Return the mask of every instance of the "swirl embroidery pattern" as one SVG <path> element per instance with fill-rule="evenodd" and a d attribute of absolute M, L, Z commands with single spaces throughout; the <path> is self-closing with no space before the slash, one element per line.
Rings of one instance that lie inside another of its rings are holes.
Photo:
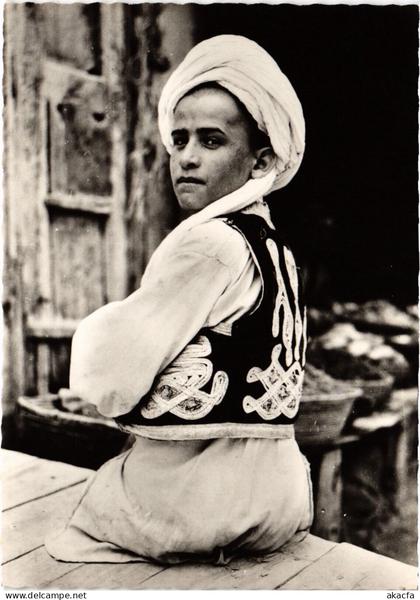
<path fill-rule="evenodd" d="M 272 260 L 278 285 L 278 291 L 273 314 L 272 337 L 277 337 L 280 332 L 280 307 L 283 307 L 284 315 L 282 329 L 282 338 L 286 353 L 286 363 L 289 368 L 293 361 L 293 353 L 292 342 L 295 323 L 288 297 L 286 293 L 286 288 L 279 264 L 279 255 L 277 246 L 273 240 L 267 239 L 266 244 Z"/>
<path fill-rule="evenodd" d="M 300 346 L 302 337 L 304 334 L 304 328 L 298 302 L 298 278 L 296 265 L 292 254 L 288 248 L 284 246 L 284 254 L 285 262 L 294 297 L 295 311 L 295 343 L 294 356 L 295 360 L 300 360 Z"/>
<path fill-rule="evenodd" d="M 243 400 L 243 408 L 246 413 L 257 412 L 259 416 L 265 420 L 271 420 L 277 418 L 280 414 L 284 414 L 287 418 L 293 418 L 297 413 L 302 392 L 303 378 L 304 374 L 300 363 L 296 361 L 284 371 L 279 361 L 282 346 L 279 344 L 273 347 L 271 358 L 271 364 L 264 370 L 258 367 L 253 367 L 248 371 L 247 380 L 250 383 L 260 381 L 264 387 L 265 392 L 260 398 L 256 399 L 250 396 L 246 396 Z"/>
<path fill-rule="evenodd" d="M 200 391 L 210 380 L 213 373 L 213 363 L 205 357 L 211 354 L 211 345 L 209 339 L 204 336 L 200 336 L 195 343 L 189 344 L 185 349 L 160 376 L 157 386 L 147 404 L 141 408 L 141 413 L 144 418 L 154 419 L 168 412 L 187 420 L 194 420 L 206 416 L 215 406 L 221 402 L 226 393 L 229 380 L 228 375 L 223 371 L 215 372 L 210 393 Z"/>

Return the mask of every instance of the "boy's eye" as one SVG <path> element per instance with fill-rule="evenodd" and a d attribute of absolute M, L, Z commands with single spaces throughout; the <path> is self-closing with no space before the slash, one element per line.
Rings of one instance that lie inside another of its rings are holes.
<path fill-rule="evenodd" d="M 187 140 L 185 136 L 181 136 L 181 135 L 179 136 L 173 136 L 172 142 L 174 146 L 178 146 L 177 147 L 185 145 L 187 142 Z"/>
<path fill-rule="evenodd" d="M 206 136 L 203 140 L 204 145 L 205 145 L 208 147 L 213 148 L 217 147 L 221 144 L 221 140 L 218 137 L 214 136 Z"/>

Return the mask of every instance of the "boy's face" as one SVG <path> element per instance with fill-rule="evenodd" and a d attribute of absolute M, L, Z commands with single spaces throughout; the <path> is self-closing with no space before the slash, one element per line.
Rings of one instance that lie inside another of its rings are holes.
<path fill-rule="evenodd" d="M 250 178 L 255 159 L 249 142 L 249 125 L 244 115 L 232 97 L 222 90 L 210 88 L 202 88 L 191 93 L 180 100 L 175 110 L 172 133 L 173 149 L 170 159 L 170 171 L 175 193 L 181 208 L 193 212 L 200 210 L 211 203 L 242 186 Z"/>

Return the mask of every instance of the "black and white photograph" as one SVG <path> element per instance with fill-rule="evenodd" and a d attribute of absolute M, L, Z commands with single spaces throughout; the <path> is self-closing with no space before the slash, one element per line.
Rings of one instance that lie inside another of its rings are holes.
<path fill-rule="evenodd" d="M 2 346 L 2 593 L 7 597 L 88 599 L 100 590 L 108 596 L 135 590 L 282 591 L 362 591 L 383 598 L 414 598 L 418 585 L 418 498 L 419 249 L 418 158 L 419 7 L 416 2 L 282 3 L 9 2 L 3 3 Z"/>

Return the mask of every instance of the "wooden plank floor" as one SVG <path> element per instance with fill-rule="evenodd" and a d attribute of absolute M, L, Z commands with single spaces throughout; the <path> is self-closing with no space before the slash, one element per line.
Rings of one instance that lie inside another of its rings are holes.
<path fill-rule="evenodd" d="M 165 567 L 149 563 L 107 564 L 60 563 L 49 556 L 42 544 L 46 533 L 63 523 L 71 513 L 91 472 L 86 469 L 2 450 L 3 504 L 3 586 L 10 588 L 55 589 L 183 589 L 350 589 L 417 589 L 416 568 L 347 544 L 338 544 L 310 535 L 305 537 L 299 534 L 278 552 L 260 559 L 238 559 L 225 566 L 215 566 L 200 564 L 186 564 L 173 567 Z"/>

